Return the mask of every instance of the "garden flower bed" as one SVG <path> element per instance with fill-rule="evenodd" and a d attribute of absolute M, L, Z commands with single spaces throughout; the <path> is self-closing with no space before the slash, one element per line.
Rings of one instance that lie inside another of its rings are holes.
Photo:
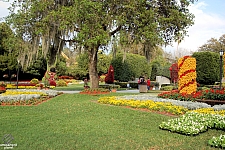
<path fill-rule="evenodd" d="M 103 94 L 107 94 L 111 92 L 107 89 L 101 88 L 92 89 L 88 88 L 86 89 L 85 89 L 79 93 L 82 94 L 95 95 Z"/>
<path fill-rule="evenodd" d="M 212 107 L 204 103 L 195 102 L 187 101 L 180 101 L 168 99 L 164 99 L 151 97 L 153 100 L 149 100 L 149 95 L 126 95 L 128 96 L 114 97 L 105 97 L 99 98 L 98 102 L 103 104 L 107 104 L 119 106 L 128 106 L 134 108 L 146 108 L 155 111 L 168 112 L 177 115 L 181 115 L 177 118 L 171 119 L 165 122 L 162 122 L 158 127 L 163 130 L 167 130 L 173 133 L 177 133 L 190 136 L 194 136 L 207 131 L 208 129 L 225 130 L 225 105 L 216 105 Z M 225 135 L 221 135 L 220 137 L 214 137 L 208 141 L 208 145 L 215 147 L 225 148 Z M 170 103 L 175 101 L 180 103 L 178 104 L 184 104 L 181 106 L 177 106 L 176 107 L 177 103 Z M 190 108 L 189 104 L 193 104 Z"/>
<path fill-rule="evenodd" d="M 158 111 L 170 113 L 176 115 L 181 115 L 187 112 L 188 110 L 188 109 L 181 106 L 177 106 L 173 105 L 172 104 L 168 102 L 169 103 L 161 102 L 155 102 L 152 100 L 144 100 L 146 101 L 137 100 L 117 99 L 117 97 L 101 97 L 103 98 L 99 98 L 98 102 L 103 104 L 107 104 L 119 106 L 128 106 L 133 108 L 137 108 L 146 109 L 154 111 Z"/>
<path fill-rule="evenodd" d="M 198 135 L 198 134 L 206 131 L 210 128 L 215 129 L 219 129 L 224 130 L 225 128 L 225 116 L 210 114 L 206 114 L 194 112 L 188 112 L 185 114 L 178 118 L 168 120 L 167 122 L 162 122 L 159 126 L 160 129 L 163 129 L 182 134 L 189 135 Z"/>
<path fill-rule="evenodd" d="M 56 96 L 61 93 L 59 93 L 53 90 L 36 90 L 18 89 L 16 90 L 7 90 L 5 93 L 1 94 L 0 95 L 0 104 L 1 106 L 10 105 L 36 105 L 49 99 Z"/>
<path fill-rule="evenodd" d="M 187 101 L 192 101 L 203 102 L 208 104 L 212 106 L 220 104 L 225 104 L 225 91 L 223 90 L 207 89 L 205 90 L 201 90 L 193 93 L 191 94 L 181 93 L 180 94 L 178 90 L 169 91 L 167 92 L 163 92 L 158 95 L 159 98 L 174 99 L 174 100 Z"/>
<path fill-rule="evenodd" d="M 212 137 L 208 142 L 209 145 L 213 147 L 220 148 L 224 149 L 225 147 L 225 135 L 221 135 L 218 137 Z"/>

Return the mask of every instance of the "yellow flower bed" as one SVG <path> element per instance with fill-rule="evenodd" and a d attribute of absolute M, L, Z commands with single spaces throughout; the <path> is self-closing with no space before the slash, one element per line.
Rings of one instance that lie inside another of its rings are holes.
<path fill-rule="evenodd" d="M 219 111 L 212 109 L 214 108 L 200 108 L 202 109 L 192 110 L 194 112 L 206 114 L 213 114 L 220 115 L 224 116 L 225 114 L 225 110 L 217 110 Z"/>
<path fill-rule="evenodd" d="M 48 95 L 42 92 L 38 92 L 26 91 L 16 91 L 6 90 L 6 92 L 1 94 L 2 95 L 15 95 L 28 94 L 38 94 L 42 96 L 46 96 Z"/>
<path fill-rule="evenodd" d="M 107 104 L 119 106 L 129 106 L 133 108 L 146 108 L 150 110 L 159 111 L 163 111 L 171 113 L 177 115 L 181 115 L 187 112 L 188 110 L 188 109 L 181 106 L 177 106 L 170 104 L 172 103 L 159 102 L 155 102 L 151 100 L 145 100 L 143 101 L 139 100 L 135 100 L 119 99 L 119 100 L 115 97 L 101 97 L 103 98 L 99 98 L 98 102 L 103 104 Z"/>
<path fill-rule="evenodd" d="M 196 79 L 197 75 L 196 74 L 196 59 L 188 56 L 186 56 L 184 57 L 179 59 L 178 62 L 178 74 L 179 78 L 178 83 L 178 87 L 179 93 L 183 93 L 190 94 L 194 92 L 196 92 L 197 88 L 197 84 Z"/>
<path fill-rule="evenodd" d="M 35 89 L 38 87 L 32 86 L 18 86 L 18 90 L 19 89 Z M 7 84 L 6 88 L 9 89 L 16 89 L 17 87 L 16 85 L 12 84 Z"/>
<path fill-rule="evenodd" d="M 37 87 L 35 86 L 18 86 L 18 89 L 37 89 Z M 6 88 L 9 89 L 17 89 L 17 86 L 14 84 L 7 84 Z M 50 89 L 54 89 L 56 87 L 54 86 L 49 86 Z"/>

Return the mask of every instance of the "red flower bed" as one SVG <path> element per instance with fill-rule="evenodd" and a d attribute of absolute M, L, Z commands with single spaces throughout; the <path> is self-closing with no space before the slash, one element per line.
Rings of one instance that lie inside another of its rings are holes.
<path fill-rule="evenodd" d="M 60 76 L 57 78 L 62 79 L 73 79 L 73 77 L 69 76 Z"/>
<path fill-rule="evenodd" d="M 195 101 L 196 99 L 207 100 L 219 100 L 223 101 L 224 100 L 225 102 L 225 94 L 224 90 L 218 90 L 211 89 L 207 90 L 202 90 L 195 92 L 191 94 L 181 93 L 178 92 L 178 90 L 175 90 L 167 92 L 163 92 L 159 94 L 158 95 L 159 98 L 173 99 L 177 100 L 190 101 Z"/>
<path fill-rule="evenodd" d="M 18 86 L 35 86 L 37 84 L 29 83 L 18 83 Z M 17 84 L 14 84 L 14 86 L 17 86 Z"/>

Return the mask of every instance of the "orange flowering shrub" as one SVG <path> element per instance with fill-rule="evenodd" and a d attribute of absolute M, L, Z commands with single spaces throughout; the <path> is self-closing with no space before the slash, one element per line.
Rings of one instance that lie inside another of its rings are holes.
<path fill-rule="evenodd" d="M 178 62 L 178 79 L 179 77 L 178 83 L 178 87 L 179 93 L 183 93 L 190 94 L 194 92 L 196 92 L 197 88 L 197 84 L 196 79 L 197 75 L 196 74 L 196 59 L 192 57 L 188 56 L 184 56 L 184 57 L 179 59 Z"/>

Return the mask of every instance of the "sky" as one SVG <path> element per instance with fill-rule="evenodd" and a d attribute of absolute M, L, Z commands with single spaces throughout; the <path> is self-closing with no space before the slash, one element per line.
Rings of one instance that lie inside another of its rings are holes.
<path fill-rule="evenodd" d="M 193 26 L 189 27 L 188 31 L 188 35 L 184 39 L 179 45 L 178 49 L 184 51 L 186 51 L 186 53 L 197 51 L 198 47 L 199 47 L 206 43 L 209 39 L 214 38 L 218 39 L 224 34 L 225 34 L 225 0 L 199 0 L 193 4 L 189 9 L 191 13 L 195 14 L 195 20 L 194 18 L 195 23 Z M 7 0 L 0 0 L 0 18 L 7 16 L 9 11 L 6 9 L 10 6 L 10 2 L 2 2 Z M 175 43 L 174 42 L 173 46 L 167 46 L 167 47 L 163 49 L 176 55 L 177 49 L 177 44 Z"/>

